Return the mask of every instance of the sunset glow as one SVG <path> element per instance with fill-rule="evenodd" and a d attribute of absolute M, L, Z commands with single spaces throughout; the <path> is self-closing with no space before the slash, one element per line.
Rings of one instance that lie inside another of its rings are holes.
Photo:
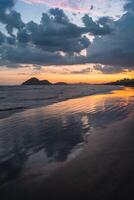
<path fill-rule="evenodd" d="M 42 80 L 46 79 L 53 83 L 58 82 L 77 83 L 87 83 L 91 84 L 105 83 L 115 81 L 126 78 L 134 78 L 134 71 L 120 73 L 112 74 L 105 74 L 98 72 L 97 71 L 85 74 L 80 73 L 79 75 L 79 71 L 75 71 L 78 72 L 78 73 L 72 74 L 74 73 L 74 69 L 78 69 L 77 70 L 82 68 L 84 67 L 79 65 L 77 66 L 65 66 L 64 68 L 58 67 L 44 67 L 40 70 L 31 68 L 26 67 L 28 68 L 10 69 L 6 69 L 0 70 L 0 84 L 20 84 L 24 81 L 32 77 L 36 77 Z"/>
<path fill-rule="evenodd" d="M 17 1 L 11 0 L 4 3 L 4 4 L 0 2 L 0 10 L 1 14 L 0 19 L 0 84 L 20 84 L 25 80 L 32 77 L 36 77 L 40 79 L 46 79 L 52 82 L 83 83 L 104 83 L 114 81 L 125 78 L 134 78 L 134 62 L 133 53 L 134 41 L 132 40 L 134 32 L 134 16 L 132 12 L 133 8 L 131 1 L 126 0 L 122 1 L 108 0 L 87 0 L 83 1 L 79 0 L 23 0 Z"/>

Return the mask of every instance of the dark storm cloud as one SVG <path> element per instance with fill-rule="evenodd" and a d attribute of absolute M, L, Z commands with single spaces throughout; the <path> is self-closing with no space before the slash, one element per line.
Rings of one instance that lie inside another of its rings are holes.
<path fill-rule="evenodd" d="M 134 9 L 134 1 L 132 0 L 128 0 L 125 6 L 124 7 L 125 10 L 128 11 L 132 11 L 133 13 Z"/>
<path fill-rule="evenodd" d="M 1 33 L 0 38 L 0 62 L 4 63 L 5 60 L 6 65 L 10 66 L 10 63 L 15 63 L 36 64 L 49 65 L 53 64 L 57 65 L 81 63 L 86 63 L 88 58 L 80 55 L 80 52 L 85 49 L 87 49 L 90 44 L 90 40 L 85 35 L 89 33 L 95 35 L 102 35 L 107 34 L 111 31 L 109 27 L 109 31 L 106 30 L 108 26 L 106 21 L 102 23 L 100 22 L 94 22 L 90 17 L 90 24 L 87 14 L 83 20 L 85 26 L 81 27 L 71 22 L 64 12 L 60 9 L 52 9 L 47 13 L 43 13 L 40 24 L 38 24 L 32 21 L 26 24 L 22 22 L 20 14 L 13 10 L 13 6 L 16 1 L 10 0 L 4 1 L 0 0 L 1 6 L 0 22 L 6 25 L 7 32 L 10 34 L 10 38 Z M 13 32 L 16 27 L 17 33 Z"/>
<path fill-rule="evenodd" d="M 0 33 L 0 45 L 4 43 L 6 39 L 5 35 L 1 32 Z"/>
<path fill-rule="evenodd" d="M 0 10 L 2 13 L 6 13 L 4 12 L 8 9 L 11 9 L 14 5 L 16 1 L 14 0 L 0 0 Z"/>
<path fill-rule="evenodd" d="M 67 54 L 64 56 L 57 52 L 51 52 L 43 51 L 40 49 L 35 47 L 27 46 L 27 48 L 24 46 L 15 47 L 7 45 L 0 47 L 0 54 L 2 57 L 2 59 L 0 59 L 0 65 L 4 65 L 4 64 L 8 67 L 16 66 L 11 64 L 19 63 L 17 64 L 28 64 L 47 65 L 63 65 L 65 64 L 69 65 L 74 64 L 83 64 L 84 62 L 86 63 L 85 57 L 84 56 L 70 55 Z"/>
<path fill-rule="evenodd" d="M 90 16 L 86 15 L 82 18 L 83 24 L 81 27 L 71 22 L 61 9 L 50 9 L 49 13 L 43 13 L 42 15 L 41 22 L 38 24 L 32 21 L 26 24 L 22 21 L 21 16 L 18 12 L 14 11 L 13 8 L 15 1 L 11 0 L 0 0 L 0 22 L 6 25 L 6 28 L 10 36 L 6 36 L 0 32 L 0 64 L 10 66 L 17 66 L 14 64 L 25 64 L 54 65 L 94 63 L 100 63 L 106 66 L 102 68 L 98 64 L 95 68 L 103 73 L 115 73 L 123 70 L 127 67 L 132 69 L 134 66 L 134 37 L 133 39 L 134 31 L 134 2 L 129 0 L 126 4 L 124 8 L 126 12 L 119 20 L 115 21 L 108 17 L 101 17 L 95 22 Z M 95 36 L 95 38 L 92 44 L 85 34 L 89 34 Z M 81 56 L 80 52 L 88 47 L 88 56 Z M 89 73 L 91 69 L 86 69 L 80 73 Z M 14 29 L 18 30 L 14 33 Z"/>
<path fill-rule="evenodd" d="M 42 23 L 38 24 L 32 21 L 28 23 L 24 29 L 21 29 L 18 33 L 18 38 L 19 42 L 31 42 L 38 47 L 43 49 L 44 50 L 53 52 L 56 51 L 61 51 L 71 53 L 77 52 L 78 53 L 82 50 L 87 48 L 90 44 L 90 43 L 89 39 L 85 36 L 82 34 L 91 33 L 94 35 L 101 35 L 108 34 L 112 31 L 111 30 L 108 25 L 104 22 L 102 23 L 98 21 L 98 23 L 93 21 L 91 17 L 90 19 L 86 14 L 82 21 L 86 24 L 85 25 L 84 27 L 80 27 L 75 24 L 71 23 L 68 18 L 63 11 L 64 10 L 56 9 L 50 9 L 49 13 L 43 13 L 42 16 L 41 22 Z"/>
<path fill-rule="evenodd" d="M 112 30 L 109 25 L 110 18 L 108 17 L 103 17 L 98 20 L 99 21 L 94 22 L 92 18 L 90 16 L 86 15 L 83 17 L 83 21 L 88 31 L 89 32 L 93 34 L 94 36 L 99 35 L 106 35 L 112 33 Z"/>
<path fill-rule="evenodd" d="M 92 67 L 89 67 L 82 69 L 78 71 L 73 71 L 70 73 L 75 74 L 88 74 L 94 72 L 94 70 L 95 70 L 101 73 L 106 74 L 114 74 L 119 73 L 124 71 L 124 70 L 123 68 L 118 66 L 118 67 L 106 65 L 105 67 L 105 65 L 97 64 Z"/>
<path fill-rule="evenodd" d="M 133 1 L 128 1 L 130 2 L 125 5 L 125 11 L 127 8 L 127 11 L 119 20 L 111 22 L 113 29 L 114 27 L 114 31 L 112 34 L 100 37 L 96 37 L 94 41 L 91 46 L 90 46 L 88 51 L 89 53 L 88 58 L 89 56 L 89 62 L 99 63 L 107 65 L 118 66 L 124 68 L 128 67 L 129 68 L 134 68 L 134 11 L 132 12 L 133 7 L 134 3 Z M 131 4 L 131 9 L 130 7 Z"/>
<path fill-rule="evenodd" d="M 13 37 L 6 37 L 7 43 L 10 45 L 15 45 L 15 38 Z"/>
<path fill-rule="evenodd" d="M 82 34 L 86 33 L 86 32 L 85 28 L 78 27 L 78 26 L 70 22 L 69 20 L 62 10 L 56 9 L 51 9 L 49 13 L 50 14 L 45 13 L 44 12 L 42 16 L 41 23 L 37 24 L 31 21 L 26 25 L 26 29 L 22 30 L 18 34 L 18 38 L 19 42 L 25 42 L 29 40 L 31 42 L 39 48 L 40 48 L 45 51 L 55 52 L 56 51 L 61 51 L 70 53 L 79 52 L 89 46 L 90 42 L 86 36 L 82 36 Z"/>
<path fill-rule="evenodd" d="M 19 29 L 21 29 L 24 25 L 24 23 L 22 22 L 20 13 L 17 12 L 13 10 L 12 9 L 16 1 L 14 0 L 0 0 L 0 22 L 6 25 L 6 28 L 9 34 L 11 35 L 13 34 L 13 30 L 14 28 Z"/>
<path fill-rule="evenodd" d="M 13 29 L 15 28 L 19 30 L 23 28 L 24 27 L 24 23 L 22 22 L 20 13 L 16 12 L 17 11 L 13 11 L 8 14 L 5 14 L 4 18 L 2 19 L 4 20 L 0 20 L 5 24 L 6 24 L 6 28 L 9 34 L 12 35 L 13 35 Z"/>
<path fill-rule="evenodd" d="M 124 71 L 124 69 L 123 68 L 118 66 L 119 67 L 111 66 L 107 65 L 107 66 L 98 65 L 94 65 L 93 69 L 94 67 L 94 70 L 96 70 L 104 74 L 114 74 L 119 73 Z"/>

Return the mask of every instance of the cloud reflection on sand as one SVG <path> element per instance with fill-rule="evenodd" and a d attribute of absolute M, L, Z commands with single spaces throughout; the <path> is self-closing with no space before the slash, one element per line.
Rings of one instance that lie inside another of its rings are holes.
<path fill-rule="evenodd" d="M 53 169 L 60 165 L 65 164 L 68 159 L 73 159 L 82 148 L 87 141 L 87 138 L 90 133 L 93 133 L 93 129 L 107 126 L 115 122 L 126 118 L 134 112 L 134 89 L 127 88 L 123 90 L 115 91 L 114 93 L 98 95 L 69 100 L 48 106 L 44 108 L 33 109 L 12 115 L 11 117 L 0 120 L 0 184 L 8 180 L 16 178 L 23 169 L 23 173 L 33 173 L 34 169 L 38 174 L 40 172 L 34 168 L 41 168 L 38 166 L 42 166 L 44 171 L 40 173 L 48 174 L 50 165 Z"/>

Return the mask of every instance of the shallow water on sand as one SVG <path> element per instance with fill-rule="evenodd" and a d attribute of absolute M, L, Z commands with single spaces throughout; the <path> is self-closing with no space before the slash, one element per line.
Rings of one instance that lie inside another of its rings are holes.
<path fill-rule="evenodd" d="M 109 94 L 104 94 L 91 96 L 69 100 L 48 106 L 29 110 L 15 114 L 10 117 L 0 120 L 0 184 L 19 178 L 22 179 L 26 178 L 30 179 L 38 177 L 42 175 L 47 176 L 55 169 L 65 164 L 70 160 L 75 158 L 83 148 L 84 144 L 88 142 L 87 138 L 96 129 L 106 127 L 115 122 L 126 118 L 134 112 L 134 88 L 126 88 L 122 90 L 115 91 Z"/>

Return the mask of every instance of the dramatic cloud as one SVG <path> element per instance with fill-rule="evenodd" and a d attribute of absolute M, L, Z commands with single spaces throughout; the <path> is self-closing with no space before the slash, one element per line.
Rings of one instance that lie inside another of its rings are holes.
<path fill-rule="evenodd" d="M 82 50 L 87 49 L 90 44 L 89 38 L 85 34 L 100 35 L 110 34 L 112 31 L 108 24 L 108 20 L 103 21 L 99 20 L 95 22 L 87 14 L 82 19 L 85 26 L 81 27 L 71 22 L 64 12 L 60 9 L 50 9 L 48 13 L 43 13 L 40 24 L 38 24 L 32 21 L 26 24 L 23 23 L 21 19 L 21 15 L 12 9 L 14 2 L 13 0 L 10 0 L 10 5 L 7 0 L 7 4 L 1 4 L 2 13 L 0 17 L 0 21 L 4 24 L 6 24 L 6 29 L 10 36 L 6 37 L 2 32 L 0 35 L 0 61 L 1 65 L 5 62 L 6 65 L 10 66 L 10 63 L 27 64 L 36 64 L 49 65 L 53 64 L 57 65 L 61 64 L 65 64 L 86 63 L 88 59 L 80 54 Z M 14 31 L 16 28 L 17 32 Z"/>
<path fill-rule="evenodd" d="M 101 65 L 95 65 L 94 68 L 94 70 L 96 70 L 104 74 L 114 74 L 118 73 L 123 72 L 126 70 L 122 68 L 118 66 L 118 67 L 106 65 L 107 66 Z"/>
<path fill-rule="evenodd" d="M 89 46 L 90 42 L 89 39 L 83 34 L 89 33 L 95 35 L 101 35 L 110 34 L 112 31 L 108 24 L 106 20 L 95 22 L 87 15 L 83 16 L 83 21 L 85 25 L 84 27 L 80 27 L 70 22 L 68 18 L 63 11 L 64 10 L 56 9 L 50 9 L 49 13 L 43 13 L 42 17 L 41 22 L 40 24 L 37 24 L 32 21 L 28 23 L 25 27 L 18 32 L 18 41 L 22 43 L 26 43 L 31 42 L 38 47 L 43 49 L 44 50 L 53 52 L 54 51 L 61 51 L 70 53 L 74 53 L 74 52 L 78 53 Z"/>
<path fill-rule="evenodd" d="M 134 3 L 133 1 L 128 1 L 130 2 L 125 5 L 125 11 L 127 8 L 127 11 L 119 20 L 111 22 L 112 26 L 114 30 L 113 34 L 108 35 L 100 37 L 96 37 L 94 41 L 88 50 L 88 55 L 90 62 L 100 63 L 108 65 L 119 66 L 125 67 L 134 68 L 134 38 L 133 40 L 134 32 L 134 12 L 132 12 Z"/>
<path fill-rule="evenodd" d="M 82 18 L 83 26 L 79 26 L 71 22 L 62 9 L 55 8 L 57 9 L 50 9 L 48 13 L 43 13 L 39 24 L 32 21 L 26 24 L 22 21 L 20 13 L 16 12 L 13 8 L 15 1 L 11 0 L 0 0 L 0 22 L 6 25 L 6 29 L 8 33 L 8 36 L 1 32 L 0 33 L 0 65 L 5 65 L 9 67 L 16 66 L 16 64 L 57 65 L 69 65 L 73 64 L 96 63 L 101 64 L 105 66 L 97 65 L 95 66 L 95 70 L 101 71 L 103 73 L 116 73 L 122 71 L 127 68 L 134 69 L 134 41 L 133 37 L 134 33 L 134 2 L 129 0 L 124 7 L 125 13 L 121 18 L 115 21 L 109 17 L 103 17 L 99 18 L 95 21 L 87 14 Z M 81 52 L 86 49 L 88 55 L 82 56 Z M 83 69 L 86 70 L 78 73 L 89 73 L 91 69 Z M 93 42 L 92 43 L 87 35 L 94 36 Z"/>
<path fill-rule="evenodd" d="M 15 0 L 0 0 L 0 11 L 3 13 L 5 13 L 7 9 L 11 9 L 14 5 L 15 4 Z"/>
<path fill-rule="evenodd" d="M 0 60 L 0 64 L 2 65 L 6 64 L 9 68 L 10 66 L 12 67 L 14 65 L 10 65 L 11 63 L 26 64 L 30 64 L 49 65 L 61 65 L 68 64 L 66 65 L 75 64 L 81 64 L 86 61 L 84 56 L 66 55 L 64 56 L 57 52 L 51 52 L 43 51 L 40 49 L 34 47 L 30 47 L 30 46 L 26 48 L 22 46 L 12 47 L 14 46 L 5 45 L 5 46 L 3 45 L 1 49 L 0 47 L 0 54 L 2 55 L 2 59 Z"/>
<path fill-rule="evenodd" d="M 84 49 L 88 47 L 90 43 L 87 37 L 86 36 L 82 36 L 82 34 L 86 33 L 86 29 L 78 26 L 74 24 L 72 24 L 62 10 L 56 9 L 51 9 L 49 13 L 50 14 L 44 13 L 43 13 L 42 17 L 41 22 L 39 25 L 33 22 L 29 22 L 26 26 L 26 29 L 22 29 L 22 31 L 18 33 L 18 38 L 19 42 L 31 42 L 39 48 L 40 48 L 45 51 L 49 51 L 53 52 L 57 51 L 70 52 L 70 53 L 79 52 Z"/>
<path fill-rule="evenodd" d="M 93 34 L 94 36 L 99 35 L 106 35 L 112 33 L 112 30 L 110 26 L 109 26 L 112 19 L 111 19 L 108 17 L 103 17 L 98 20 L 99 21 L 94 22 L 92 18 L 90 17 L 88 16 L 90 15 L 86 15 L 83 17 L 83 21 L 88 31 L 89 32 Z"/>
<path fill-rule="evenodd" d="M 134 1 L 132 0 L 127 0 L 129 1 L 125 4 L 124 9 L 127 11 L 131 12 L 132 11 L 133 13 L 134 9 Z"/>
<path fill-rule="evenodd" d="M 14 7 L 15 1 L 16 0 L 0 0 L 0 22 L 4 24 L 6 24 L 6 28 L 9 34 L 11 35 L 13 34 L 13 30 L 14 28 L 19 29 L 21 29 L 24 25 L 24 24 L 21 19 L 20 13 L 16 12 L 17 11 L 12 10 L 13 5 Z"/>
<path fill-rule="evenodd" d="M 5 35 L 1 32 L 0 33 L 0 45 L 4 43 L 6 39 Z"/>
<path fill-rule="evenodd" d="M 114 74 L 118 73 L 123 72 L 126 70 L 121 67 L 118 67 L 106 65 L 96 64 L 97 65 L 87 66 L 86 68 L 79 70 L 70 72 L 73 74 L 88 74 L 95 73 L 99 72 L 97 73 L 108 74 Z"/>

